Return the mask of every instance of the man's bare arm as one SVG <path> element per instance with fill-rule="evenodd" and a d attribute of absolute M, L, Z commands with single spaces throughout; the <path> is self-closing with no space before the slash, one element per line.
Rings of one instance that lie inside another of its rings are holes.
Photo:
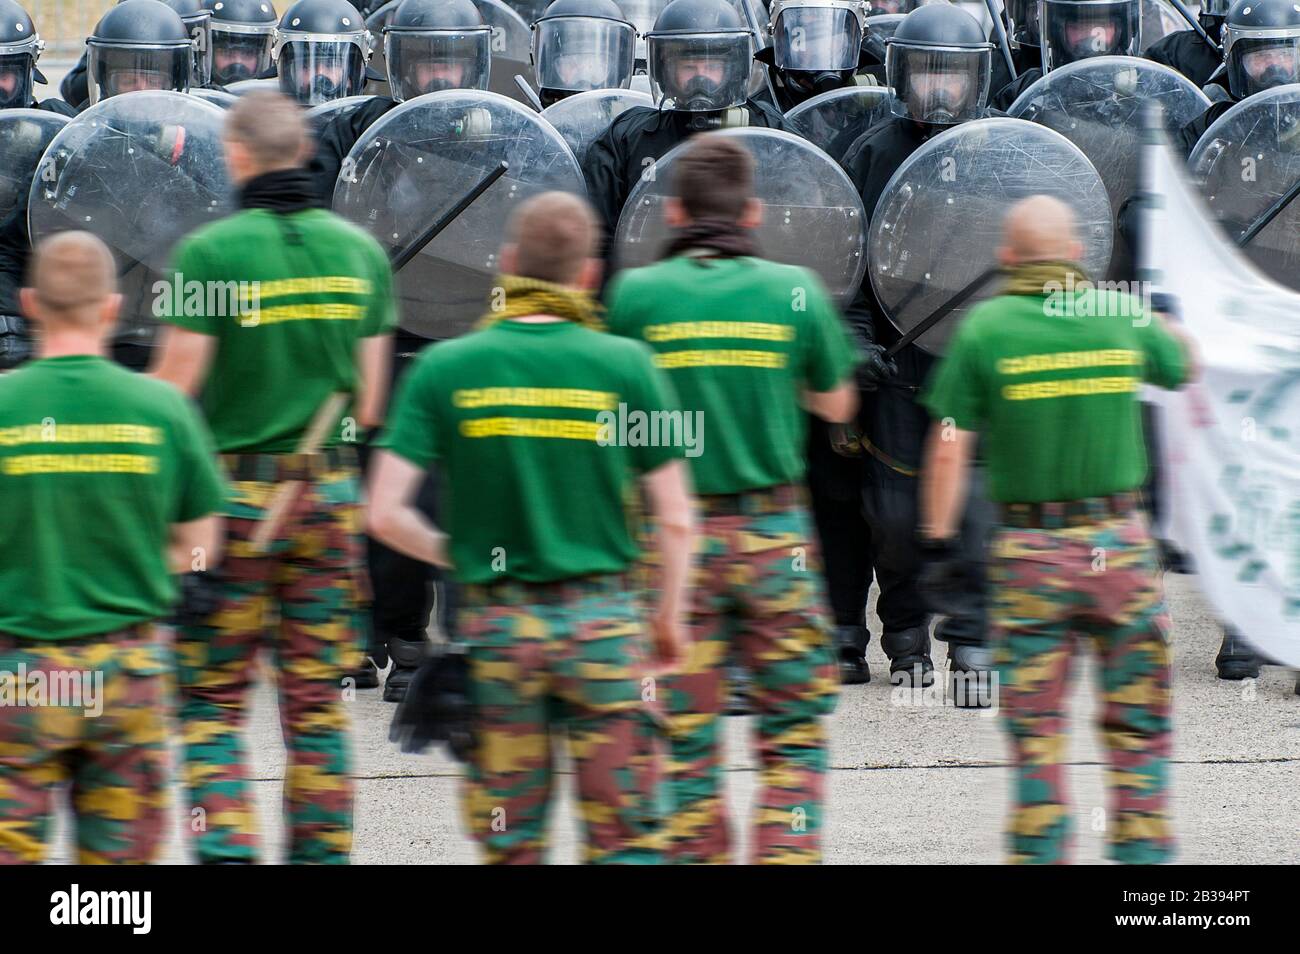
<path fill-rule="evenodd" d="M 356 394 L 355 413 L 358 425 L 363 428 L 373 428 L 383 423 L 388 393 L 389 369 L 391 363 L 392 339 L 390 335 L 379 335 L 362 339 L 357 346 L 358 384 Z"/>
<path fill-rule="evenodd" d="M 450 567 L 447 551 L 447 536 L 427 519 L 415 506 L 415 499 L 425 471 L 391 451 L 380 450 L 375 455 L 370 482 L 366 526 L 370 535 L 391 548 L 412 558 L 443 567 Z"/>
<path fill-rule="evenodd" d="M 216 338 L 174 326 L 166 326 L 161 331 L 162 339 L 149 373 L 153 377 L 167 381 L 189 397 L 195 397 L 201 390 L 216 348 Z"/>
<path fill-rule="evenodd" d="M 678 662 L 685 650 L 685 639 L 682 629 L 692 556 L 694 523 L 686 462 L 675 460 L 645 475 L 643 482 L 655 522 L 656 540 L 660 556 L 659 602 L 650 621 L 654 630 L 657 654 L 662 663 L 671 664 Z"/>
<path fill-rule="evenodd" d="M 969 465 L 976 439 L 975 432 L 962 430 L 936 421 L 931 427 L 921 474 L 921 532 L 924 537 L 931 540 L 946 540 L 957 535 L 967 491 Z"/>
<path fill-rule="evenodd" d="M 806 391 L 804 395 L 804 404 L 808 411 L 830 423 L 845 423 L 853 419 L 858 410 L 858 397 L 854 382 L 852 378 L 831 391 L 823 392 Z"/>
<path fill-rule="evenodd" d="M 211 514 L 196 520 L 171 525 L 168 549 L 169 565 L 172 572 L 180 574 L 196 571 L 206 571 L 216 568 L 221 561 L 224 526 L 220 515 Z"/>

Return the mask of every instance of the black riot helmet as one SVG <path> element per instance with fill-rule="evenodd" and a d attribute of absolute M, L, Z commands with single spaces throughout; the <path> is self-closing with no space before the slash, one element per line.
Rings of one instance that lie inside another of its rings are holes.
<path fill-rule="evenodd" d="M 917 122 L 935 125 L 951 125 L 983 116 L 990 85 L 992 47 L 981 25 L 966 11 L 950 4 L 927 4 L 906 15 L 886 44 L 885 62 L 888 85 L 894 88 L 896 95 L 892 108 L 895 114 Z"/>
<path fill-rule="evenodd" d="M 1005 0 L 1005 11 L 1009 22 L 1008 35 L 1010 44 L 1015 48 L 1031 47 L 1036 48 L 1041 46 L 1039 18 L 1039 0 Z"/>
<path fill-rule="evenodd" d="M 744 26 L 736 9 L 726 0 L 672 0 L 659 15 L 652 30 L 646 34 L 648 70 L 653 94 L 658 102 L 676 111 L 691 112 L 716 112 L 745 103 L 754 44 L 752 33 Z"/>
<path fill-rule="evenodd" d="M 26 108 L 34 101 L 33 88 L 35 80 L 45 81 L 37 72 L 36 63 L 44 46 L 27 11 L 13 0 L 0 0 L 0 108 Z"/>
<path fill-rule="evenodd" d="M 796 99 L 805 99 L 843 86 L 850 82 L 860 62 L 868 7 L 860 0 L 773 0 L 770 9 L 769 32 L 772 38 L 771 61 Z"/>
<path fill-rule="evenodd" d="M 270 70 L 273 60 L 272 53 L 275 41 L 278 15 L 270 0 L 204 0 L 213 15 L 209 25 L 209 60 L 212 80 L 222 85 L 260 77 Z"/>
<path fill-rule="evenodd" d="M 630 83 L 633 71 L 636 42 L 636 29 L 613 0 L 554 0 L 532 27 L 532 55 L 535 77 L 543 104 L 548 106 L 574 93 L 597 89 L 626 88 Z"/>
<path fill-rule="evenodd" d="M 427 93 L 448 89 L 487 89 L 490 72 L 491 27 L 486 23 L 472 0 L 402 0 L 383 30 L 386 68 L 392 97 L 399 102 Z"/>
<path fill-rule="evenodd" d="M 361 93 L 366 80 L 366 66 L 371 50 L 371 37 L 358 10 L 346 0 L 298 0 L 281 17 L 273 50 L 281 90 L 304 105 L 314 105 Z"/>
<path fill-rule="evenodd" d="M 204 6 L 202 0 L 161 0 L 179 15 L 191 37 L 194 49 L 191 87 L 202 87 L 208 85 L 211 79 L 210 40 L 210 24 L 212 17 L 212 12 Z"/>
<path fill-rule="evenodd" d="M 1238 0 L 1229 10 L 1222 31 L 1226 70 L 1230 92 L 1237 101 L 1274 86 L 1300 82 L 1300 6 L 1293 0 Z"/>
<path fill-rule="evenodd" d="M 141 90 L 189 91 L 193 69 L 194 41 L 179 15 L 160 0 L 124 0 L 103 16 L 87 40 L 87 75 L 91 105 L 117 94 Z"/>
<path fill-rule="evenodd" d="M 1040 0 L 1039 15 L 1040 22 L 1042 66 L 1044 73 L 1071 62 L 1102 55 L 1140 56 L 1141 0 Z"/>

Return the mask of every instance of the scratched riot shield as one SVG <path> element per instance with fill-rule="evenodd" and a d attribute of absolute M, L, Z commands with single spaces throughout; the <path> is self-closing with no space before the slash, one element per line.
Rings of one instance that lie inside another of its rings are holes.
<path fill-rule="evenodd" d="M 314 135 L 318 135 L 322 129 L 338 116 L 351 114 L 371 100 L 371 95 L 356 95 L 328 101 L 306 109 L 305 117 Z"/>
<path fill-rule="evenodd" d="M 473 0 L 485 22 L 491 27 L 489 89 L 528 106 L 531 102 L 514 81 L 517 74 L 531 80 L 533 73 L 531 62 L 531 28 L 519 13 L 501 0 Z M 378 77 L 369 80 L 364 91 L 368 95 L 391 96 L 387 75 L 382 29 L 392 17 L 401 0 L 392 0 L 367 17 L 366 26 L 374 38 L 374 49 L 369 64 L 370 71 Z"/>
<path fill-rule="evenodd" d="M 223 109 L 228 109 L 238 101 L 238 96 L 220 89 L 192 88 L 189 94 Z"/>
<path fill-rule="evenodd" d="M 29 198 L 29 224 L 33 244 L 57 232 L 78 228 L 94 233 L 114 251 L 123 303 L 117 333 L 118 341 L 140 345 L 151 344 L 156 327 L 154 283 L 174 280 L 169 270 L 174 246 L 181 237 L 231 212 L 232 190 L 227 176 L 221 144 L 224 110 L 189 94 L 167 91 L 140 91 L 113 96 L 80 113 L 57 134 L 44 153 Z"/>
<path fill-rule="evenodd" d="M 884 189 L 872 216 L 869 240 L 869 275 L 876 294 L 892 323 L 905 335 L 962 293 L 969 293 L 968 305 L 997 293 L 999 283 L 994 273 L 1004 214 L 1016 201 L 1038 193 L 1056 197 L 1072 207 L 1084 252 L 1081 263 L 1090 276 L 1101 276 L 1112 252 L 1112 214 L 1104 182 L 1085 155 L 1064 137 L 1046 127 L 1002 117 L 965 122 L 934 137 L 912 154 L 897 170 Z M 919 335 L 915 343 L 930 353 L 941 353 L 963 311 L 961 307 Z"/>
<path fill-rule="evenodd" d="M 452 337 L 470 328 L 488 309 L 490 291 L 498 280 L 498 257 L 508 219 L 525 199 L 553 189 L 585 195 L 584 181 L 574 156 L 560 134 L 534 111 L 494 93 L 474 90 L 451 90 L 419 96 L 390 111 L 366 130 L 344 161 L 334 195 L 334 210 L 369 231 L 394 259 L 410 251 L 419 235 L 483 181 L 505 160 L 509 169 L 396 273 L 401 325 L 413 334 L 436 339 Z"/>
<path fill-rule="evenodd" d="M 1083 151 L 1106 184 L 1114 213 L 1123 220 L 1131 218 L 1129 204 L 1140 183 L 1142 111 L 1149 102 L 1160 106 L 1164 127 L 1171 135 L 1205 111 L 1210 102 L 1193 83 L 1171 68 L 1143 59 L 1104 56 L 1075 61 L 1052 71 L 1027 88 L 1010 107 L 1007 115 L 1043 125 L 1062 134 Z M 1117 237 L 1104 277 L 1114 280 L 1135 279 L 1134 251 L 1123 231 Z"/>
<path fill-rule="evenodd" d="M 69 122 L 68 117 L 38 109 L 0 109 L 0 223 L 0 230 L 8 236 L 15 225 L 25 236 L 28 199 L 40 160 L 50 143 Z"/>
<path fill-rule="evenodd" d="M 837 161 L 841 161 L 851 145 L 876 122 L 890 115 L 893 93 L 889 88 L 876 86 L 853 86 L 822 93 L 792 108 L 785 118 L 790 128 L 821 149 Z"/>
<path fill-rule="evenodd" d="M 1300 84 L 1269 88 L 1236 104 L 1206 130 L 1188 159 L 1188 168 L 1209 208 L 1231 241 L 1237 242 L 1250 227 L 1283 198 L 1300 179 Z M 1243 248 L 1244 253 L 1265 275 L 1293 289 L 1300 290 L 1300 200 L 1289 202 Z"/>
<path fill-rule="evenodd" d="M 559 131 L 573 152 L 580 166 L 584 165 L 587 149 L 617 116 L 633 106 L 654 107 L 653 99 L 650 95 L 626 89 L 602 89 L 584 91 L 560 100 L 544 110 L 541 115 Z"/>
<path fill-rule="evenodd" d="M 274 92 L 281 92 L 278 78 L 254 78 L 252 79 L 242 80 L 229 84 L 224 88 L 227 92 L 236 97 L 240 97 L 253 90 L 268 90 Z"/>
<path fill-rule="evenodd" d="M 794 134 L 767 128 L 745 127 L 710 134 L 732 138 L 747 148 L 755 160 L 754 194 L 763 205 L 763 219 L 755 234 L 761 255 L 769 259 L 806 267 L 818 273 L 828 289 L 842 304 L 850 299 L 860 284 L 865 264 L 865 228 L 861 198 L 843 170 L 821 150 Z M 635 267 L 658 260 L 671 235 L 662 215 L 665 201 L 673 192 L 676 161 L 688 145 L 683 142 L 648 168 L 634 187 L 620 217 L 615 236 L 615 256 L 618 267 Z"/>

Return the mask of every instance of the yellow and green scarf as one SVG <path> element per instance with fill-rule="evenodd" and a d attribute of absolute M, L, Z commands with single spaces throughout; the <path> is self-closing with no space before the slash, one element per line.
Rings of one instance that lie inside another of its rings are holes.
<path fill-rule="evenodd" d="M 492 293 L 492 308 L 478 320 L 477 328 L 486 328 L 499 321 L 536 315 L 550 315 L 571 321 L 597 331 L 605 331 L 604 309 L 591 293 L 549 282 L 511 275 L 501 275 Z"/>
<path fill-rule="evenodd" d="M 1081 283 L 1088 281 L 1087 275 L 1078 264 L 1066 261 L 1026 262 L 1005 270 L 1005 280 L 1001 294 L 1012 295 L 1033 295 L 1044 296 L 1070 288 L 1078 288 Z"/>

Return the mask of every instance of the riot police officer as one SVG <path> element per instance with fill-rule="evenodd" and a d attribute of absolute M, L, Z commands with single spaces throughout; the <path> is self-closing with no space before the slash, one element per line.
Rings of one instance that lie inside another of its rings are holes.
<path fill-rule="evenodd" d="M 403 0 L 385 27 L 383 41 L 391 97 L 374 96 L 354 110 L 338 114 L 321 129 L 309 170 L 324 203 L 329 204 L 343 161 L 368 127 L 402 102 L 423 94 L 450 89 L 487 89 L 491 63 L 491 30 L 471 0 Z M 425 629 L 433 606 L 432 571 L 429 565 L 395 552 L 372 539 L 367 548 L 373 594 L 371 658 L 356 675 L 358 689 L 377 685 L 376 664 L 390 658 L 393 665 L 384 682 L 384 700 L 400 702 L 426 651 Z M 398 379 L 414 354 L 428 342 L 399 329 L 394 338 L 393 376 Z M 423 483 L 416 504 L 429 516 L 436 510 L 436 481 L 432 478 Z M 454 599 L 449 583 L 442 591 L 444 600 L 439 613 L 445 632 L 454 624 L 448 601 Z M 368 464 L 368 452 L 363 452 L 363 463 Z"/>
<path fill-rule="evenodd" d="M 922 560 L 916 541 L 917 478 L 929 417 L 915 399 L 934 359 L 912 344 L 890 359 L 885 350 L 900 337 L 878 302 L 868 276 L 848 314 L 866 354 L 858 373 L 863 400 L 857 426 L 861 438 L 843 443 L 863 448 L 863 511 L 869 531 L 865 555 L 825 547 L 828 567 L 836 560 L 865 567 L 867 575 L 860 588 L 864 594 L 873 569 L 880 591 L 877 609 L 883 628 L 882 645 L 891 662 L 891 682 L 920 686 L 933 681 L 928 615 L 917 586 Z M 897 92 L 892 115 L 865 132 L 846 154 L 843 164 L 860 193 L 869 216 L 898 166 L 928 139 L 953 125 L 985 116 L 993 47 L 979 23 L 962 9 L 947 4 L 929 4 L 908 14 L 886 45 L 888 83 Z M 936 634 L 950 643 L 949 657 L 955 670 L 988 669 L 983 620 L 978 612 L 970 618 L 947 617 Z M 834 606 L 840 628 L 842 675 L 849 681 L 865 681 L 867 630 L 861 624 L 862 606 Z M 836 569 L 829 570 L 834 598 Z M 816 476 L 809 477 L 816 493 Z"/>
<path fill-rule="evenodd" d="M 1038 5 L 1040 65 L 1023 71 L 1014 81 L 995 91 L 991 98 L 992 105 L 999 109 L 1007 109 L 1020 94 L 1045 73 L 1071 62 L 1096 56 L 1117 55 L 1138 56 L 1140 51 L 1141 0 L 1040 0 Z"/>
<path fill-rule="evenodd" d="M 606 249 L 627 198 L 640 176 L 653 174 L 653 162 L 697 131 L 747 125 L 785 129 L 781 113 L 772 105 L 749 97 L 749 80 L 753 54 L 753 35 L 743 24 L 735 8 L 725 0 L 672 0 L 663 10 L 646 36 L 649 79 L 658 107 L 632 107 L 619 115 L 589 149 L 585 171 L 589 196 L 604 221 Z"/>
<path fill-rule="evenodd" d="M 371 36 L 359 11 L 346 0 L 298 0 L 281 17 L 273 52 L 281 91 L 303 105 L 311 106 L 361 93 L 367 79 L 366 67 L 371 51 Z"/>
<path fill-rule="evenodd" d="M 633 72 L 637 31 L 613 0 L 554 0 L 533 26 L 532 56 L 539 96 L 543 106 L 549 106 L 575 93 L 598 89 L 628 88 Z"/>
<path fill-rule="evenodd" d="M 758 53 L 754 58 L 767 65 L 775 103 L 783 112 L 816 95 L 854 84 L 857 69 L 864 64 L 863 40 L 865 35 L 866 5 L 858 0 L 773 0 L 770 22 L 771 45 Z"/>
<path fill-rule="evenodd" d="M 1222 65 L 1222 56 L 1194 30 L 1176 30 L 1156 42 L 1145 51 L 1145 57 L 1175 69 L 1199 86 L 1205 85 Z M 1216 42 L 1222 43 L 1222 28 L 1232 0 L 1202 0 L 1197 19 L 1208 36 Z"/>
<path fill-rule="evenodd" d="M 210 7 L 213 15 L 209 27 L 210 53 L 212 79 L 215 83 L 223 85 L 266 76 L 271 72 L 278 16 L 270 0 L 204 0 Z"/>
<path fill-rule="evenodd" d="M 131 59 L 145 52 L 130 48 L 160 41 L 166 44 L 174 43 L 171 20 L 157 10 L 135 6 L 135 0 L 119 0 L 119 6 L 133 5 L 132 12 L 118 14 L 110 10 L 101 21 L 91 39 L 98 37 L 101 50 L 117 46 L 121 48 L 114 58 L 128 64 L 118 72 L 128 78 L 134 72 L 129 66 Z M 212 13 L 203 6 L 200 0 L 153 0 L 171 9 L 179 18 L 192 47 L 193 57 L 188 88 L 216 88 L 211 84 L 210 42 L 209 29 Z M 65 77 L 60 87 L 64 99 L 79 109 L 106 96 L 102 94 L 92 100 L 87 78 L 88 51 Z M 178 89 L 174 84 L 154 85 L 155 80 L 138 76 L 126 80 L 120 92 L 142 89 Z M 146 65 L 144 72 L 153 72 Z"/>
<path fill-rule="evenodd" d="M 13 0 L 0 0 L 0 109 L 34 108 L 62 115 L 75 115 L 75 110 L 59 99 L 36 100 L 34 85 L 47 82 L 36 65 L 44 45 L 29 14 Z M 30 240 L 27 227 L 27 194 L 17 181 L 12 205 L 0 221 L 0 370 L 14 367 L 30 355 L 30 345 L 25 322 L 19 315 L 17 292 L 25 273 L 30 250 Z"/>

